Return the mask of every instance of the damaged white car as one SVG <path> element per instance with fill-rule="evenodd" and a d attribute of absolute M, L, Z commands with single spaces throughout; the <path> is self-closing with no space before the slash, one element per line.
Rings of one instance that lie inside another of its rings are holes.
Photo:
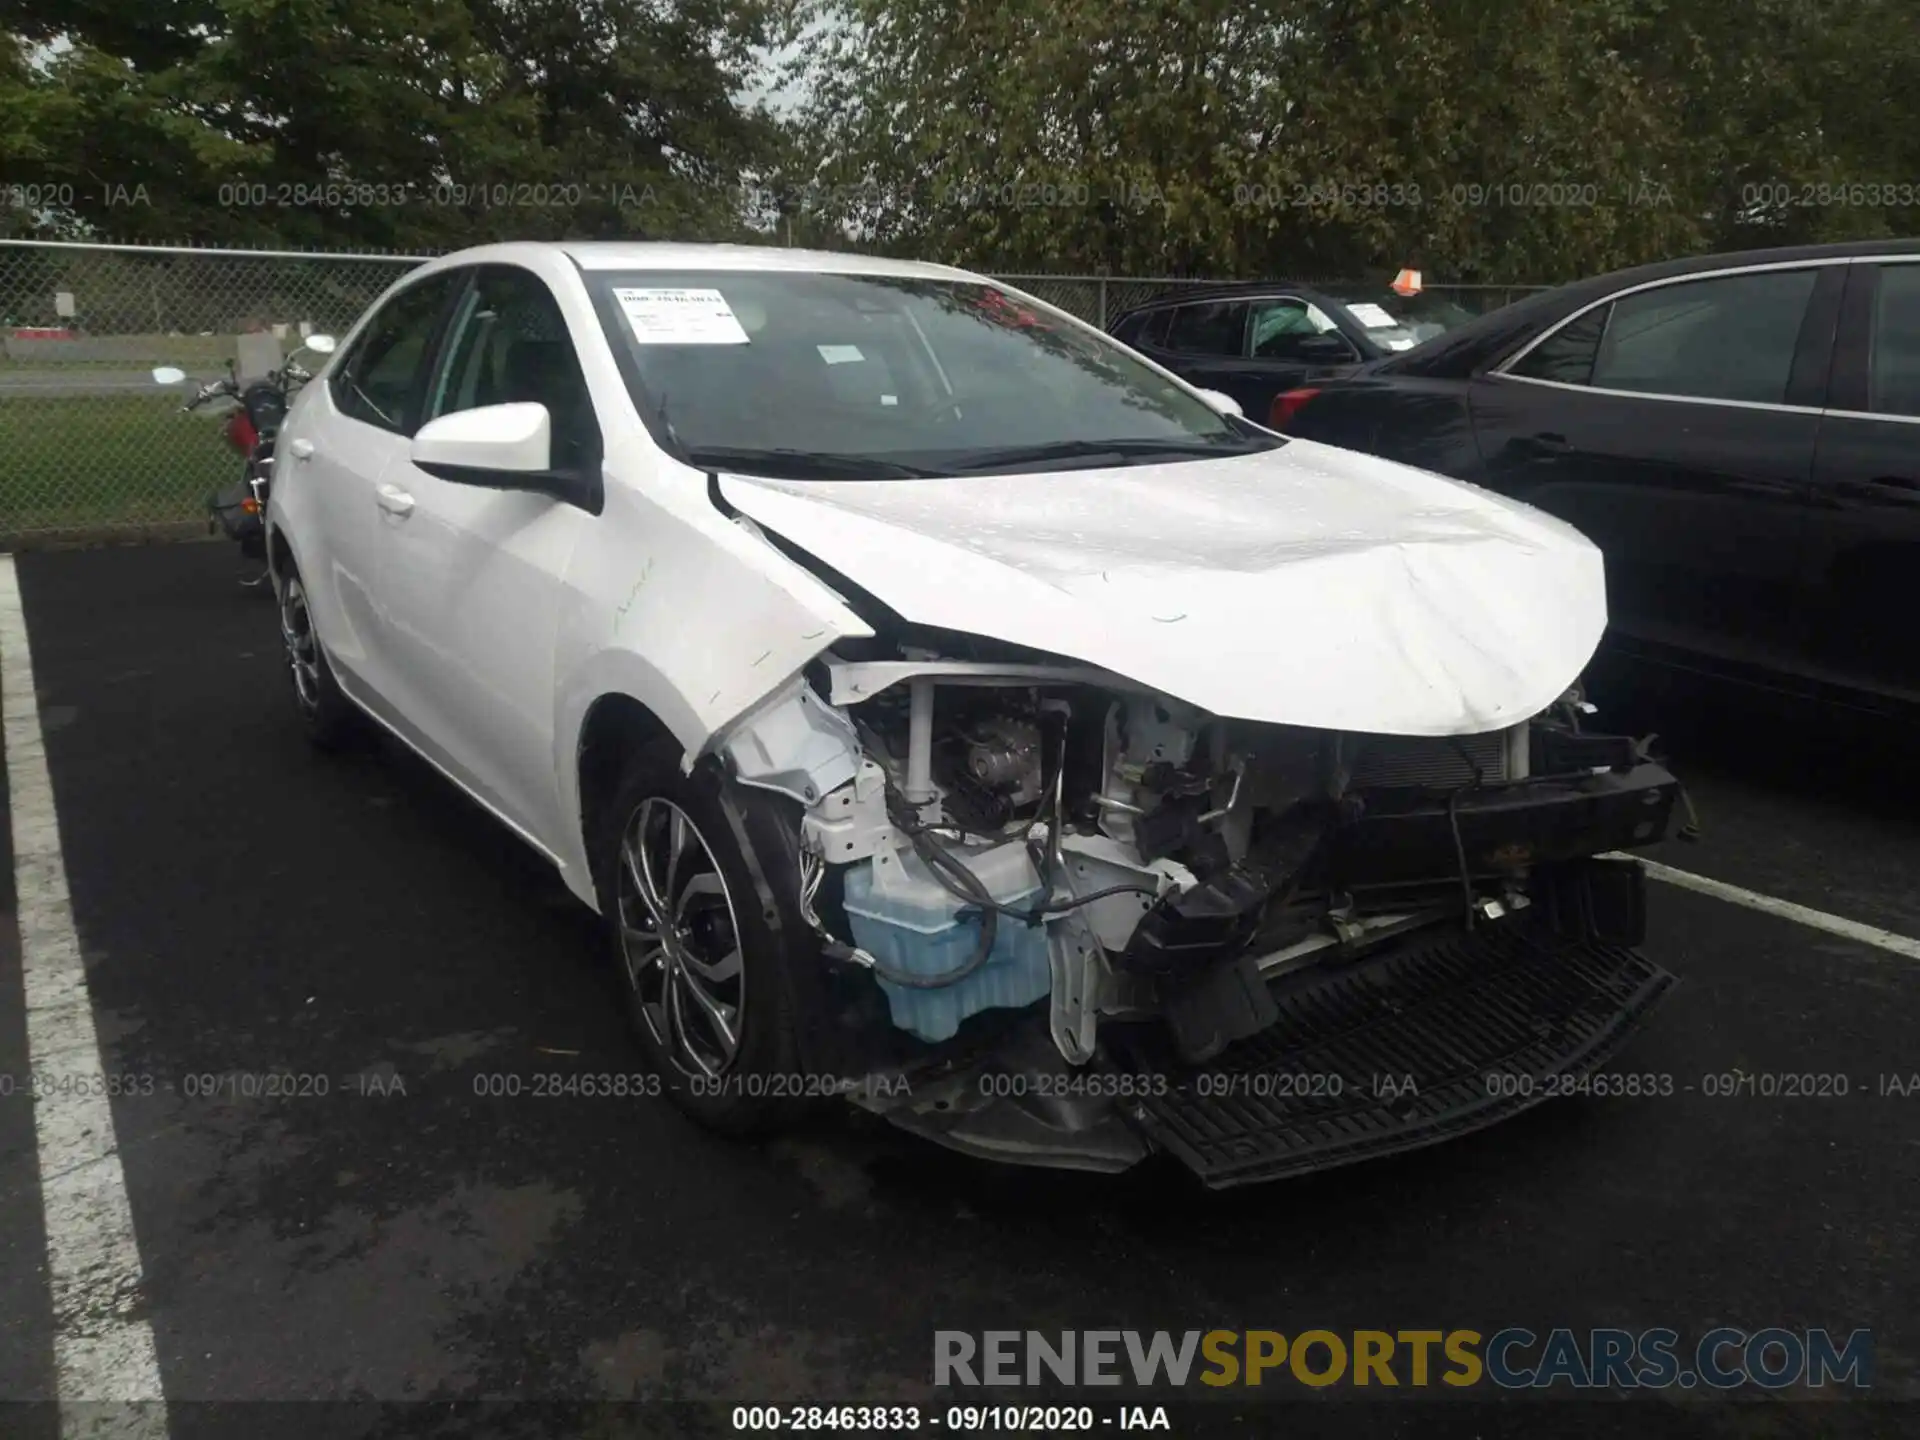
<path fill-rule="evenodd" d="M 1670 983 L 1640 952 L 1641 867 L 1614 852 L 1665 837 L 1680 788 L 1633 740 L 1593 732 L 1577 683 L 1606 619 L 1600 554 L 1562 522 L 1459 482 L 1265 431 L 1061 311 L 979 277 L 941 267 L 776 249 L 571 243 L 496 246 L 436 259 L 387 292 L 302 394 L 281 431 L 267 525 L 295 702 L 314 741 L 333 746 L 366 716 L 400 736 L 540 852 L 602 917 L 640 1043 L 683 1107 L 722 1130 L 764 1128 L 820 1094 L 840 1094 L 940 1143 L 1000 1159 L 1113 1171 L 1168 1151 L 1214 1186 L 1276 1177 L 1443 1139 L 1539 1101 L 1606 1058 Z"/>

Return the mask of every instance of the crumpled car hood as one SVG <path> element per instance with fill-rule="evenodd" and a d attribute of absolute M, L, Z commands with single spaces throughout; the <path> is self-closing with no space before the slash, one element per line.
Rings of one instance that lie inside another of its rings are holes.
<path fill-rule="evenodd" d="M 1298 439 L 1257 455 L 1094 470 L 893 481 L 790 481 L 728 475 L 719 482 L 729 504 L 830 566 L 911 621 L 999 639 L 1103 667 L 1219 716 L 1336 730 L 1409 735 L 1470 734 L 1509 726 L 1547 707 L 1575 680 L 1597 646 L 1607 617 L 1600 552 L 1573 528 L 1522 503 L 1396 463 Z"/>

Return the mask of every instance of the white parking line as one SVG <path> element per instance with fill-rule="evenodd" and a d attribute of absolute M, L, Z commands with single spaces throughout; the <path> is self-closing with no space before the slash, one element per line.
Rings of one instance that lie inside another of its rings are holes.
<path fill-rule="evenodd" d="M 54 1322 L 54 1358 L 63 1437 L 106 1433 L 148 1440 L 165 1440 L 167 1420 L 152 1328 L 137 1314 L 142 1294 L 142 1269 L 120 1160 L 86 976 L 75 929 L 39 715 L 26 624 L 13 556 L 0 554 L 0 719 L 3 723 L 29 1058 L 39 1090 L 33 1105 Z"/>
<path fill-rule="evenodd" d="M 1649 877 L 1913 959 L 1920 959 L 1920 940 L 1711 878 L 1618 851 L 1606 858 L 1639 859 Z"/>

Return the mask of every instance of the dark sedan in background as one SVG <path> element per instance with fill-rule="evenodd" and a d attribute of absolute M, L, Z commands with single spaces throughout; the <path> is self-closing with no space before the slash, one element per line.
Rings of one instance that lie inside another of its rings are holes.
<path fill-rule="evenodd" d="M 1611 652 L 1619 657 L 1912 720 L 1920 717 L 1920 619 L 1906 611 L 1920 595 L 1920 241 L 1795 248 L 1701 257 L 1623 271 L 1527 298 L 1409 350 L 1282 394 L 1257 418 L 1289 433 L 1418 465 L 1526 500 L 1573 523 L 1599 545 L 1607 559 Z"/>
<path fill-rule="evenodd" d="M 1282 281 L 1199 288 L 1175 292 L 1118 316 L 1108 333 L 1192 383 L 1231 396 L 1251 419 L 1265 420 L 1276 394 L 1311 380 L 1339 375 L 1363 363 L 1403 351 L 1471 319 L 1471 312 L 1430 293 L 1401 294 L 1387 284 L 1332 289 Z"/>

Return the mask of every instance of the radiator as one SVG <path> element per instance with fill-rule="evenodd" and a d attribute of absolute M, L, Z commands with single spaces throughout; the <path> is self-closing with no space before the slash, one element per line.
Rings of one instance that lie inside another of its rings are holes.
<path fill-rule="evenodd" d="M 1421 787 L 1448 788 L 1469 784 L 1474 778 L 1476 765 L 1485 784 L 1521 778 L 1526 772 L 1522 751 L 1515 753 L 1525 734 L 1524 726 L 1513 729 L 1449 738 L 1358 735 L 1346 737 L 1352 753 L 1350 787 L 1355 788 Z"/>

